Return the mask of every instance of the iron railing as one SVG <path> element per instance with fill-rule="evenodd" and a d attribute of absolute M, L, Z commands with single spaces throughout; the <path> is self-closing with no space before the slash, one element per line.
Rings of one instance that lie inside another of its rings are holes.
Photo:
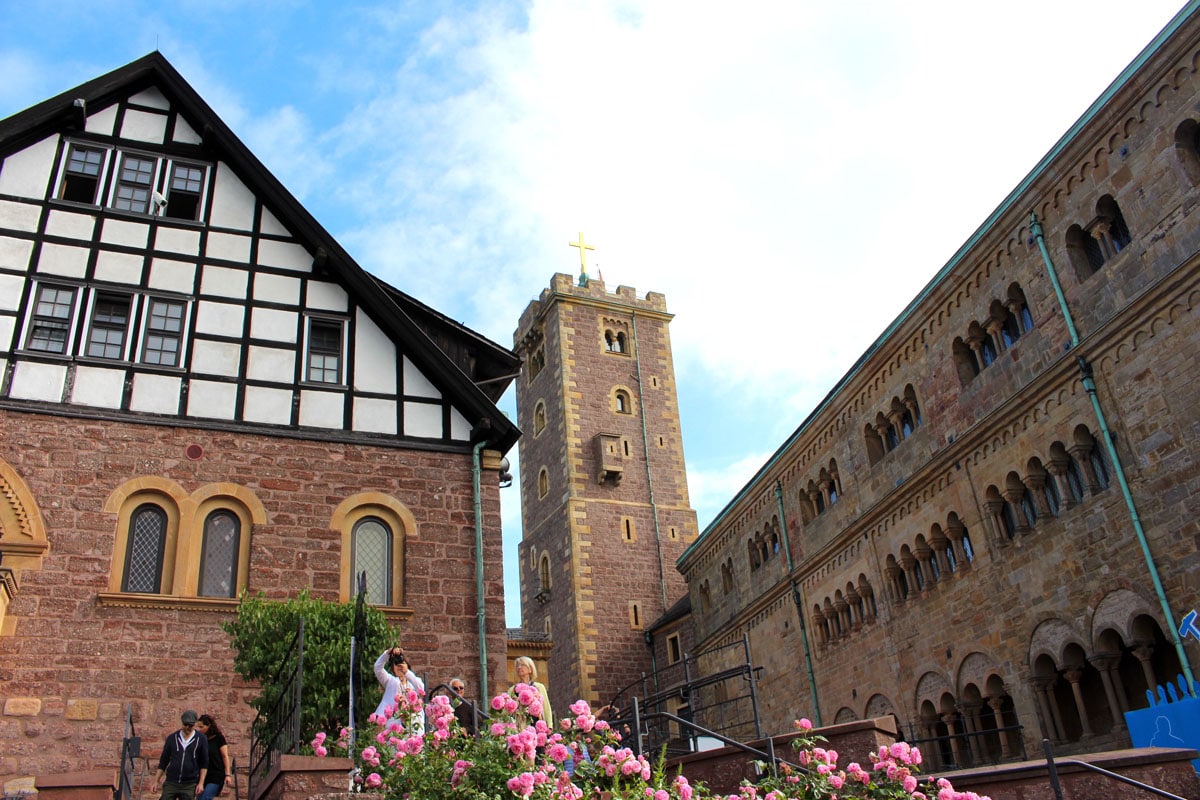
<path fill-rule="evenodd" d="M 1064 764 L 1082 768 L 1086 770 L 1164 798 L 1168 800 L 1187 800 L 1184 798 L 1161 789 L 1104 769 L 1084 761 L 1073 759 L 1059 759 L 1056 763 L 1049 739 L 1043 738 L 1042 743 L 1046 757 L 1049 780 L 1056 800 L 1063 800 L 1064 796 L 1058 775 L 1057 764 Z"/>
<path fill-rule="evenodd" d="M 138 771 L 138 765 L 139 759 L 145 765 L 140 753 L 141 738 L 136 733 L 132 713 L 132 706 L 128 706 L 126 712 L 125 729 L 122 741 L 121 756 L 121 765 L 119 775 L 118 800 L 137 800 L 141 794 L 141 780 L 144 776 L 146 770 Z"/>
<path fill-rule="evenodd" d="M 1022 761 L 1027 759 L 1021 724 L 970 732 L 963 732 L 934 737 L 916 738 L 911 736 L 912 728 L 910 724 L 910 735 L 907 739 L 908 744 L 919 747 L 924 757 L 926 770 L 953 770 L 995 765 L 1011 761 Z"/>
<path fill-rule="evenodd" d="M 640 678 L 622 689 L 607 704 L 619 710 L 615 716 L 620 717 L 637 701 L 645 718 L 651 722 L 646 734 L 650 739 L 650 749 L 658 751 L 663 743 L 679 740 L 668 748 L 669 755 L 674 750 L 684 751 L 684 735 L 666 716 L 672 716 L 687 720 L 696 729 L 711 730 L 723 738 L 750 740 L 763 738 L 757 702 L 757 680 L 762 668 L 752 665 L 748 634 L 740 639 L 693 655 L 685 653 L 679 661 L 650 673 L 643 673 Z"/>
<path fill-rule="evenodd" d="M 248 779 L 248 797 L 254 798 L 258 784 L 279 766 L 281 754 L 298 752 L 301 738 L 301 712 L 304 635 L 304 626 L 302 618 L 296 633 L 270 686 L 279 686 L 279 695 L 269 709 L 259 711 L 254 720 L 251 733 L 250 764 Z"/>

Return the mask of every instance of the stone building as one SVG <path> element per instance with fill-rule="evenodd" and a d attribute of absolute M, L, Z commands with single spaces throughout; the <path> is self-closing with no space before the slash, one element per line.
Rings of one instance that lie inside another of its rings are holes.
<path fill-rule="evenodd" d="M 366 574 L 369 600 L 384 607 L 422 671 L 434 680 L 461 673 L 475 686 L 504 681 L 504 603 L 498 473 L 519 432 L 494 405 L 518 367 L 513 354 L 369 275 L 324 230 L 160 55 L 152 54 L 0 122 L 0 703 L 0 781 L 7 792 L 29 787 L 32 776 L 116 765 L 127 711 L 149 742 L 176 726 L 184 707 L 213 712 L 230 732 L 235 756 L 246 756 L 251 688 L 234 679 L 228 637 L 218 626 L 234 614 L 242 591 L 283 598 L 307 589 L 320 598 L 349 600 L 353 575 Z M 482 596 L 476 596 L 476 559 L 483 563 Z M 490 659 L 480 664 L 481 635 Z M 478 513 L 483 547 L 475 546 Z"/>
<path fill-rule="evenodd" d="M 633 288 L 622 286 L 610 293 L 601 281 L 588 279 L 585 268 L 579 281 L 560 273 L 525 310 L 514 335 L 515 349 L 525 362 L 517 386 L 518 422 L 525 433 L 520 443 L 523 536 L 519 546 L 523 627 L 551 635 L 552 647 L 548 662 L 552 705 L 560 714 L 577 698 L 603 703 L 652 669 L 652 654 L 645 644 L 647 628 L 686 592 L 674 563 L 697 534 L 696 516 L 689 502 L 665 298 L 653 292 L 639 298 Z"/>
<path fill-rule="evenodd" d="M 697 652 L 749 636 L 755 663 L 763 666 L 758 697 L 765 730 L 782 732 L 800 715 L 830 723 L 895 714 L 909 739 L 937 739 L 926 746 L 935 767 L 1016 758 L 1046 736 L 1067 752 L 1129 746 L 1121 711 L 1146 706 L 1146 690 L 1200 664 L 1198 642 L 1179 640 L 1177 620 L 1200 603 L 1200 403 L 1193 391 L 1200 374 L 1200 231 L 1200 18 L 1193 3 L 1149 45 L 1007 197 L 682 555 L 677 565 L 687 580 Z"/>

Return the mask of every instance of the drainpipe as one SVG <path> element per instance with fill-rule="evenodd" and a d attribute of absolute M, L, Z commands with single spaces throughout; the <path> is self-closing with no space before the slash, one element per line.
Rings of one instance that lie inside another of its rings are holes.
<path fill-rule="evenodd" d="M 479 697 L 482 702 L 487 702 L 488 694 L 488 678 L 486 636 L 486 616 L 484 580 L 483 533 L 482 500 L 481 495 L 481 451 L 489 444 L 486 439 L 474 445 L 472 453 L 472 467 L 475 534 L 475 568 L 477 603 L 477 616 L 480 672 Z"/>
<path fill-rule="evenodd" d="M 643 449 L 645 457 L 646 476 L 650 503 L 653 515 L 655 542 L 657 551 L 662 607 L 664 615 L 668 607 L 665 583 L 665 576 L 659 516 L 654 494 L 650 462 L 650 454 L 640 359 L 640 350 L 637 333 L 637 318 L 636 311 L 631 311 L 632 327 L 632 344 L 634 351 L 638 389 L 639 413 L 642 431 Z"/>
<path fill-rule="evenodd" d="M 789 530 L 785 515 L 781 482 L 777 479 L 775 488 L 788 573 L 792 595 L 797 611 L 813 705 L 814 726 L 818 728 L 822 726 L 817 687 L 813 667 L 810 645 L 806 627 L 803 600 L 800 588 L 793 575 L 793 564 L 790 548 Z"/>
<path fill-rule="evenodd" d="M 1153 584 L 1154 590 L 1165 618 L 1171 639 L 1185 676 L 1188 694 L 1196 697 L 1195 679 L 1175 623 L 1175 618 L 1169 604 L 1144 530 L 1104 413 L 1099 401 L 1092 368 L 1083 356 L 1077 356 L 1081 382 L 1087 392 L 1101 431 L 1101 436 L 1114 470 Z M 1079 344 L 1079 337 L 1045 243 L 1042 226 L 1035 213 L 1031 213 L 1030 221 L 1031 231 L 1036 240 L 1066 322 L 1071 339 L 1071 349 L 1076 349 Z"/>

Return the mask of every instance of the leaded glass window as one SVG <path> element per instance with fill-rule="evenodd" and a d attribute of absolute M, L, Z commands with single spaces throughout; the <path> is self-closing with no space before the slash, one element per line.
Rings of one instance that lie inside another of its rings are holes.
<path fill-rule="evenodd" d="M 226 509 L 211 512 L 205 520 L 200 570 L 199 596 L 235 598 L 237 590 L 237 570 L 240 547 L 241 521 L 235 513 Z"/>
<path fill-rule="evenodd" d="M 365 573 L 366 579 L 367 600 L 375 605 L 392 605 L 392 531 L 383 521 L 375 517 L 366 517 L 355 524 L 352 533 L 352 548 L 353 552 L 352 573 L 356 581 L 361 574 Z"/>
<path fill-rule="evenodd" d="M 167 529 L 167 515 L 159 506 L 152 504 L 142 504 L 130 516 L 125 572 L 121 591 L 160 594 Z"/>

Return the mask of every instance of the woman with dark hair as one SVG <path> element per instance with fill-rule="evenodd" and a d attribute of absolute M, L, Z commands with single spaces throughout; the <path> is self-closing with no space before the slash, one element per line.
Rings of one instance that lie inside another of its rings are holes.
<path fill-rule="evenodd" d="M 227 741 L 213 717 L 207 714 L 202 714 L 197 719 L 196 730 L 207 737 L 209 752 L 209 762 L 203 791 L 198 800 L 212 800 L 223 792 L 226 784 L 232 781 L 232 772 Z"/>

